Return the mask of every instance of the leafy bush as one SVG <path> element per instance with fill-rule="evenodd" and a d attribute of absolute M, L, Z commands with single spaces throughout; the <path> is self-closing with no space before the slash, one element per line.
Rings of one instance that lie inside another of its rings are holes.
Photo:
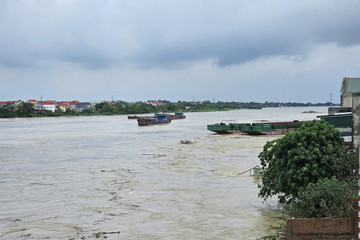
<path fill-rule="evenodd" d="M 343 149 L 344 141 L 340 134 L 341 133 L 326 121 L 313 121 L 304 123 L 296 132 L 288 133 L 284 137 L 268 142 L 264 145 L 263 150 L 259 156 L 264 173 L 262 179 L 262 184 L 259 185 L 260 189 L 259 196 L 265 199 L 274 195 L 278 195 L 280 202 L 290 202 L 296 199 L 299 195 L 299 190 L 306 187 L 311 183 L 315 183 L 325 178 L 330 178 L 334 176 L 339 180 L 351 180 L 356 176 L 354 171 L 355 165 L 353 154 L 345 153 Z"/>
<path fill-rule="evenodd" d="M 317 218 L 332 217 L 347 217 L 350 212 L 354 210 L 354 206 L 356 202 L 357 186 L 357 181 L 355 180 L 349 182 L 343 181 L 338 181 L 334 176 L 330 179 L 326 178 L 318 181 L 317 183 L 311 183 L 305 188 L 300 189 L 297 201 L 293 203 L 289 209 L 290 214 L 295 217 L 300 217 L 309 218 L 313 217 Z"/>

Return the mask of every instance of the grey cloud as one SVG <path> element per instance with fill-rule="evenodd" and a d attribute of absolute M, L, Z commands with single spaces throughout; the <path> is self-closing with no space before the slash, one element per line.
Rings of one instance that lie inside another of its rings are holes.
<path fill-rule="evenodd" d="M 143 41 L 143 51 L 136 53 L 132 56 L 132 60 L 142 66 L 149 67 L 175 65 L 182 62 L 191 61 L 197 61 L 208 58 L 217 59 L 220 66 L 225 66 L 235 64 L 240 64 L 261 57 L 281 55 L 307 55 L 310 50 L 323 43 L 336 43 L 343 46 L 350 46 L 360 43 L 360 21 L 358 13 L 360 9 L 360 3 L 354 1 L 345 3 L 335 2 L 329 1 L 333 4 L 327 4 L 324 2 L 310 4 L 297 12 L 297 9 L 293 7 L 289 9 L 289 13 L 278 16 L 276 10 L 273 15 L 269 14 L 273 9 L 266 10 L 268 15 L 263 20 L 261 15 L 254 19 L 252 18 L 245 22 L 238 20 L 234 22 L 224 22 L 224 28 L 230 28 L 230 30 L 225 30 L 217 25 L 210 31 L 204 30 L 203 36 L 201 26 L 193 26 L 201 33 L 193 36 L 194 30 L 189 30 L 189 34 L 186 38 L 186 32 L 179 35 L 182 42 L 178 41 L 168 45 L 163 42 L 161 38 L 148 44 Z M 288 10 L 284 6 L 284 11 Z M 201 25 L 207 28 L 209 26 Z"/>
<path fill-rule="evenodd" d="M 121 66 L 128 63 L 147 68 L 180 67 L 185 63 L 214 58 L 220 66 L 239 64 L 261 57 L 281 55 L 305 55 L 318 44 L 333 42 L 346 46 L 360 43 L 360 21 L 359 17 L 360 1 L 303 1 L 299 2 L 259 1 L 209 1 L 205 4 L 200 2 L 184 1 L 171 4 L 160 0 L 147 3 L 136 1 L 125 3 L 113 1 L 77 1 L 73 2 L 43 1 L 5 1 L 2 6 L 0 21 L 1 34 L 0 39 L 0 65 L 8 67 L 21 67 L 33 65 L 43 61 L 54 61 L 76 63 L 88 68 L 105 68 L 111 66 Z"/>
<path fill-rule="evenodd" d="M 231 36 L 227 37 L 215 37 L 212 39 L 203 39 L 186 44 L 167 47 L 153 45 L 138 53 L 133 56 L 132 61 L 144 67 L 169 66 L 176 65 L 180 63 L 188 61 L 191 62 L 200 61 L 204 59 L 216 59 L 219 66 L 225 66 L 235 64 L 239 64 L 253 60 L 259 57 L 263 57 L 275 55 L 296 55 L 302 53 L 307 46 L 306 42 L 300 45 L 298 43 L 299 39 L 295 39 L 292 41 L 287 37 L 282 38 L 282 36 L 270 36 L 262 38 L 256 38 L 252 41 L 251 36 Z"/>

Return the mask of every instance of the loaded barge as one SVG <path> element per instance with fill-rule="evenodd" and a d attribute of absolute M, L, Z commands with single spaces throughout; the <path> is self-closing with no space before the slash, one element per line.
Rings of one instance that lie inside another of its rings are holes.
<path fill-rule="evenodd" d="M 207 124 L 207 129 L 216 133 L 221 134 L 242 133 L 241 128 L 242 130 L 242 125 L 246 125 L 244 124 L 239 124 L 232 120 L 224 120 L 221 122 L 216 124 L 208 125 Z"/>
<path fill-rule="evenodd" d="M 207 129 L 214 132 L 221 134 L 236 133 L 241 133 L 251 135 L 280 135 L 296 131 L 301 125 L 304 121 L 293 120 L 295 121 L 280 122 L 276 122 L 262 121 L 251 123 L 244 123 L 226 122 L 222 122 L 218 124 L 207 125 Z"/>
<path fill-rule="evenodd" d="M 181 119 L 185 119 L 186 117 L 183 113 L 179 112 L 175 112 L 174 114 L 170 114 L 158 113 L 154 114 L 156 115 L 150 116 L 140 116 L 134 115 L 128 116 L 128 119 L 155 119 L 159 116 L 157 115 L 164 116 L 164 115 L 168 116 L 168 118 L 172 120 Z"/>
<path fill-rule="evenodd" d="M 143 116 L 131 115 L 133 116 L 128 116 L 128 119 L 142 119 L 151 118 L 155 119 L 157 117 L 153 116 Z"/>
<path fill-rule="evenodd" d="M 244 125 L 242 127 L 242 131 L 247 134 L 252 135 L 282 135 L 287 133 L 296 131 L 301 125 L 304 121 L 303 121 L 293 120 L 295 121 L 283 122 L 274 122 L 260 123 L 256 123 Z"/>
<path fill-rule="evenodd" d="M 181 112 L 176 112 L 172 115 L 170 114 L 168 115 L 171 120 L 181 119 L 185 119 L 187 117 Z"/>
<path fill-rule="evenodd" d="M 166 124 L 171 122 L 171 119 L 166 115 L 156 114 L 156 117 L 146 118 L 141 118 L 137 119 L 138 125 L 139 126 L 147 126 L 151 125 Z"/>

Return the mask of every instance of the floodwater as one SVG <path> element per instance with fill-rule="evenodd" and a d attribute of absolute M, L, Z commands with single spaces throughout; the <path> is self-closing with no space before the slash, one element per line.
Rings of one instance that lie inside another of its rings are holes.
<path fill-rule="evenodd" d="M 108 116 L 8 119 L 0 119 L 0 239 L 186 239 L 257 239 L 267 234 L 267 228 L 272 223 L 273 209 L 277 208 L 276 198 L 265 202 L 259 198 L 257 185 L 261 180 L 246 174 L 238 174 L 259 164 L 258 155 L 266 142 L 276 138 L 272 136 L 220 135 L 214 134 L 206 129 L 206 125 L 216 123 L 222 120 L 236 120 L 240 122 L 248 122 L 254 120 L 310 120 L 327 113 L 327 107 L 307 108 L 273 108 L 258 110 L 240 110 L 224 112 L 196 113 L 188 113 L 186 120 L 174 120 L 170 124 L 159 126 L 138 127 L 136 120 L 128 120 L 126 116 Z M 180 144 L 179 141 L 187 139 L 195 144 Z M 310 109 L 321 113 L 301 113 Z"/>

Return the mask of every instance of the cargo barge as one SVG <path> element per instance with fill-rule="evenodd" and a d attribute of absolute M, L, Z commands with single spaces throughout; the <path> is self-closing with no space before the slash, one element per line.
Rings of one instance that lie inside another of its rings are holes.
<path fill-rule="evenodd" d="M 305 121 L 301 121 L 295 120 L 294 121 L 282 122 L 278 122 L 258 123 L 249 124 L 245 125 L 242 125 L 242 132 L 243 132 L 250 135 L 283 135 L 289 132 L 293 132 L 297 130 Z"/>
<path fill-rule="evenodd" d="M 225 120 L 217 124 L 207 125 L 207 129 L 210 131 L 212 131 L 219 134 L 228 134 L 239 133 L 243 133 L 241 129 L 242 129 L 242 125 L 247 125 L 245 124 L 241 124 L 231 120 Z"/>
<path fill-rule="evenodd" d="M 293 120 L 295 121 L 279 122 L 274 122 L 264 121 L 252 123 L 242 123 L 222 122 L 218 124 L 207 125 L 207 129 L 220 134 L 239 133 L 251 135 L 280 135 L 296 131 L 301 125 L 304 121 Z"/>
<path fill-rule="evenodd" d="M 166 124 L 171 122 L 171 119 L 166 115 L 157 114 L 156 117 L 146 118 L 141 118 L 137 119 L 138 125 L 139 126 L 147 126 L 151 125 Z"/>
<path fill-rule="evenodd" d="M 187 117 L 181 112 L 176 112 L 172 115 L 170 114 L 168 115 L 171 120 L 184 119 Z"/>
<path fill-rule="evenodd" d="M 128 116 L 128 119 L 135 119 L 133 120 L 140 119 L 153 118 L 153 119 L 157 118 L 154 116 L 143 116 L 131 115 L 133 116 Z"/>
<path fill-rule="evenodd" d="M 134 115 L 128 116 L 129 121 L 130 120 L 135 119 L 133 120 L 140 119 L 156 119 L 158 115 L 162 116 L 165 115 L 169 117 L 169 119 L 174 120 L 181 119 L 185 119 L 186 117 L 183 113 L 179 112 L 175 112 L 177 113 L 172 114 L 156 113 L 155 115 L 151 116 L 140 116 Z"/>

